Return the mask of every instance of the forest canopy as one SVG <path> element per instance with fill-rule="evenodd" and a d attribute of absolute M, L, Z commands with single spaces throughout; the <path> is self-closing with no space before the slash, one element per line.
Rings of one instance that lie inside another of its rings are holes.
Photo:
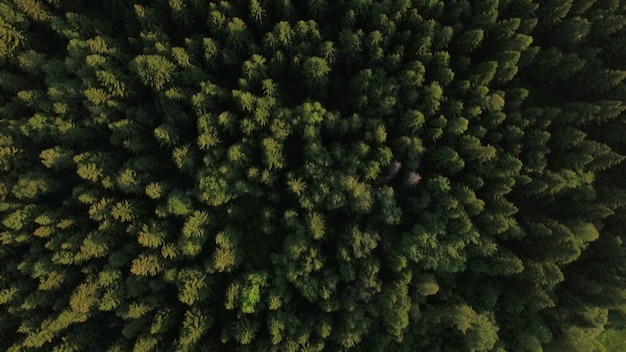
<path fill-rule="evenodd" d="M 626 0 L 239 0 L 219 1 L 183 0 L 4 0 L 0 2 L 0 351 L 35 351 L 606 351 L 602 331 L 626 329 L 626 168 Z"/>

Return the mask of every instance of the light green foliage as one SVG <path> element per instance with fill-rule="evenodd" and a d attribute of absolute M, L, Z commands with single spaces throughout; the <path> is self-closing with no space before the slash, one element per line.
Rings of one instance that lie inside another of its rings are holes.
<path fill-rule="evenodd" d="M 191 212 L 192 206 L 191 199 L 186 195 L 179 191 L 176 191 L 169 196 L 167 202 L 167 208 L 169 213 L 176 215 L 185 215 Z"/>
<path fill-rule="evenodd" d="M 179 287 L 179 292 L 178 297 L 180 301 L 191 306 L 196 302 L 205 300 L 210 295 L 210 284 L 206 275 L 206 274 L 196 269 L 186 269 L 181 271 L 178 273 Z"/>
<path fill-rule="evenodd" d="M 13 188 L 12 193 L 16 198 L 21 199 L 31 199 L 45 194 L 53 190 L 53 184 L 49 184 L 52 180 L 48 179 L 45 174 L 41 173 L 29 173 L 21 177 Z"/>
<path fill-rule="evenodd" d="M 325 59 L 318 57 L 311 57 L 306 60 L 303 64 L 304 73 L 305 77 L 305 81 L 309 86 L 314 87 L 318 87 L 322 88 L 328 81 L 328 75 L 331 70 L 327 63 Z"/>
<path fill-rule="evenodd" d="M 133 212 L 133 205 L 127 200 L 122 201 L 124 202 L 119 202 L 114 205 L 111 210 L 111 214 L 114 219 L 123 222 L 128 222 L 134 219 L 135 215 Z"/>
<path fill-rule="evenodd" d="M 290 191 L 296 195 L 301 195 L 305 191 L 307 186 L 305 182 L 300 178 L 292 178 L 287 181 L 287 185 L 288 185 Z"/>
<path fill-rule="evenodd" d="M 309 215 L 309 229 L 313 238 L 319 240 L 323 238 L 326 232 L 326 225 L 323 217 L 318 213 L 313 213 Z"/>
<path fill-rule="evenodd" d="M 171 80 L 175 65 L 165 58 L 158 55 L 140 55 L 134 59 L 134 63 L 138 75 L 142 83 L 156 90 L 161 90 L 167 82 Z"/>
<path fill-rule="evenodd" d="M 256 306 L 261 300 L 261 288 L 267 285 L 266 281 L 267 281 L 266 275 L 262 273 L 258 274 L 249 274 L 246 279 L 246 283 L 242 291 L 242 304 L 241 311 L 245 313 L 252 313 L 256 311 Z"/>
<path fill-rule="evenodd" d="M 144 224 L 138 234 L 137 240 L 139 244 L 146 247 L 153 248 L 158 248 L 164 244 L 164 240 L 166 236 L 166 232 L 155 223 L 153 223 L 149 225 Z"/>
<path fill-rule="evenodd" d="M 180 342 L 181 347 L 188 348 L 197 344 L 212 324 L 211 320 L 205 316 L 199 309 L 195 308 L 186 311 L 185 314 L 181 331 Z"/>
<path fill-rule="evenodd" d="M 140 276 L 154 276 L 161 272 L 163 268 L 159 258 L 154 255 L 141 255 L 132 261 L 132 265 L 130 271 L 132 274 Z"/>
<path fill-rule="evenodd" d="M 608 329 L 599 336 L 598 340 L 602 345 L 605 348 L 606 352 L 617 352 L 621 350 L 626 342 L 626 337 L 624 331 L 615 329 Z"/>
<path fill-rule="evenodd" d="M 96 299 L 97 286 L 92 283 L 84 283 L 79 285 L 70 298 L 69 304 L 73 311 L 80 313 L 84 313 L 88 312 L 91 307 L 97 302 Z"/>
<path fill-rule="evenodd" d="M 56 169 L 69 166 L 72 162 L 72 156 L 70 151 L 64 150 L 57 146 L 56 147 L 44 150 L 40 154 L 41 162 L 47 167 Z"/>
<path fill-rule="evenodd" d="M 158 182 L 152 182 L 147 185 L 145 189 L 145 192 L 148 197 L 152 199 L 157 199 L 161 197 L 162 196 L 163 188 L 164 188 L 162 184 Z"/>

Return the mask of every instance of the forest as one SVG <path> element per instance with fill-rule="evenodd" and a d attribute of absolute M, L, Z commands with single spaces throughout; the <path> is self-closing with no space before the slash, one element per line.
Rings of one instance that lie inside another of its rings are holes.
<path fill-rule="evenodd" d="M 134 351 L 256 351 L 605 352 L 618 351 L 626 344 L 626 81 L 626 0 L 0 0 L 0 351 Z"/>

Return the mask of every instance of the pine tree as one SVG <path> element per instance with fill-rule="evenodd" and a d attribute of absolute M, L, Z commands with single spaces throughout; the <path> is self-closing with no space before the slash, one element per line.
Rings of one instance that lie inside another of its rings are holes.
<path fill-rule="evenodd" d="M 168 82 L 172 79 L 172 74 L 175 68 L 175 65 L 165 58 L 158 55 L 140 55 L 134 59 L 133 63 L 137 73 L 142 83 L 156 90 L 161 90 L 164 86 Z"/>

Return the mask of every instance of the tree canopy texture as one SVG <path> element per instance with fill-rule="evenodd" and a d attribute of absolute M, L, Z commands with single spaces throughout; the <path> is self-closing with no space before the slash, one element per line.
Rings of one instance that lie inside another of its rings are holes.
<path fill-rule="evenodd" d="M 100 0 L 0 0 L 0 350 L 5 351 L 469 351 L 603 351 L 601 332 L 626 325 L 626 165 L 626 1 L 618 0 Z"/>

